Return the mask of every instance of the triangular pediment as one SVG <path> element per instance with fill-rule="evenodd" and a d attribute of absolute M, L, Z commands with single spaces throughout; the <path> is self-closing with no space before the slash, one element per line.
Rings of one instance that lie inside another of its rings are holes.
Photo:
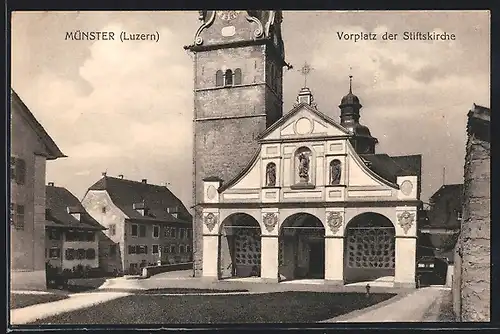
<path fill-rule="evenodd" d="M 307 104 L 299 104 L 259 136 L 261 141 L 272 140 L 299 139 L 323 137 L 332 137 L 332 138 L 349 136 L 349 131 L 331 118 L 312 107 Z"/>

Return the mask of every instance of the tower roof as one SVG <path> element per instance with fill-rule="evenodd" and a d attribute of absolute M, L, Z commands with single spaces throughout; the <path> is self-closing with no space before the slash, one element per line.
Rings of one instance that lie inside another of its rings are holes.
<path fill-rule="evenodd" d="M 352 75 L 349 75 L 349 93 L 343 97 L 339 106 L 341 110 L 341 124 L 355 135 L 354 142 L 354 147 L 358 153 L 375 153 L 375 145 L 379 142 L 376 138 L 372 136 L 368 127 L 359 123 L 360 115 L 360 110 L 362 107 L 357 96 L 352 93 Z"/>
<path fill-rule="evenodd" d="M 349 86 L 349 93 L 342 98 L 340 107 L 350 105 L 360 105 L 360 102 L 358 97 L 352 93 L 352 75 L 350 75 L 349 78 L 350 79 Z"/>

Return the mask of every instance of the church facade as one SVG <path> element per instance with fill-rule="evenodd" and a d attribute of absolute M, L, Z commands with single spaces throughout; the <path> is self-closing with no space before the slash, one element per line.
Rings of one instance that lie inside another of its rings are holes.
<path fill-rule="evenodd" d="M 390 277 L 396 286 L 415 287 L 417 216 L 420 206 L 421 157 L 417 155 L 392 157 L 374 152 L 377 141 L 359 121 L 361 105 L 351 88 L 340 104 L 341 117 L 339 123 L 317 109 L 310 89 L 305 87 L 299 92 L 294 108 L 282 116 L 282 72 L 285 65 L 283 42 L 281 38 L 281 11 L 200 11 L 201 25 L 196 35 L 194 44 L 186 47 L 194 53 L 195 65 L 194 192 L 195 209 L 194 226 L 195 275 L 213 279 L 256 276 L 265 281 L 279 281 L 311 278 L 339 284 Z"/>

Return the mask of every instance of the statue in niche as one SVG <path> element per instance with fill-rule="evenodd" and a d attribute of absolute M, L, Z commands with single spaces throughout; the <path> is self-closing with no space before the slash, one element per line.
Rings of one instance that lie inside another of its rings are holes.
<path fill-rule="evenodd" d="M 269 163 L 266 168 L 266 186 L 267 186 L 271 187 L 276 186 L 276 164 L 274 163 Z"/>
<path fill-rule="evenodd" d="M 333 185 L 337 185 L 340 183 L 341 173 L 341 162 L 338 160 L 333 160 L 330 164 L 330 184 Z"/>
<path fill-rule="evenodd" d="M 308 182 L 309 180 L 309 157 L 305 152 L 301 152 L 298 157 L 299 161 L 299 175 L 301 182 Z"/>

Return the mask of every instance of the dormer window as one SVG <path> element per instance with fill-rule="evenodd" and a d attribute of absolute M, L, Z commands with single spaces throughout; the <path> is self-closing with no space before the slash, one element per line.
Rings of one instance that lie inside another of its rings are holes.
<path fill-rule="evenodd" d="M 167 213 L 171 214 L 173 217 L 178 218 L 178 207 L 167 207 Z"/>
<path fill-rule="evenodd" d="M 133 205 L 133 209 L 140 213 L 142 216 L 146 216 L 148 214 L 148 210 L 144 202 L 140 202 L 138 203 L 134 203 Z"/>
<path fill-rule="evenodd" d="M 81 220 L 81 216 L 82 212 L 81 208 L 75 206 L 71 207 L 67 207 L 67 212 L 73 216 L 76 219 L 80 221 Z"/>

